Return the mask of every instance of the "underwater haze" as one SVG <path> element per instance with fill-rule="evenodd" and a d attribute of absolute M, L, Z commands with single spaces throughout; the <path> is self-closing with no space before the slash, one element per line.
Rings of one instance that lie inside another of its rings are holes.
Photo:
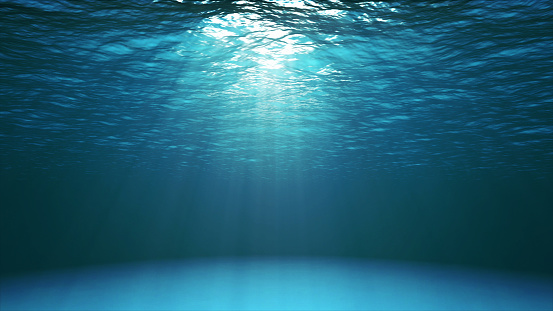
<path fill-rule="evenodd" d="M 332 258 L 444 265 L 535 276 L 549 280 L 553 278 L 553 38 L 553 5 L 546 1 L 471 1 L 221 0 L 46 1 L 0 0 L 0 259 L 0 277 L 11 278 L 51 271 L 127 263 L 224 258 Z"/>

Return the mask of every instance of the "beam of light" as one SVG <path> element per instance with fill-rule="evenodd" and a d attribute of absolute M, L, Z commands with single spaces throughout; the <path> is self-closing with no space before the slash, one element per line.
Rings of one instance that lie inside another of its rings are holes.
<path fill-rule="evenodd" d="M 246 167 L 253 167 L 257 170 L 296 170 L 299 166 L 290 165 L 290 159 L 299 164 L 306 155 L 304 151 L 316 141 L 325 142 L 321 137 L 313 137 L 326 132 L 324 124 L 328 115 L 323 109 L 324 103 L 319 99 L 327 95 L 319 82 L 322 76 L 333 72 L 332 64 L 321 57 L 317 57 L 317 45 L 307 36 L 259 14 L 251 12 L 243 12 L 209 17 L 196 29 L 190 32 L 193 40 L 183 45 L 176 53 L 189 60 L 191 54 L 197 56 L 198 61 L 194 63 L 196 77 L 189 77 L 184 80 L 208 81 L 205 85 L 216 86 L 199 95 L 208 100 L 205 105 L 213 117 L 212 126 L 217 129 L 214 133 L 214 161 L 227 170 L 242 170 Z M 284 2 L 288 7 L 297 1 Z M 196 106 L 202 102 L 195 100 Z"/>
<path fill-rule="evenodd" d="M 186 31 L 183 41 L 174 49 L 182 67 L 181 91 L 177 89 L 172 108 L 196 112 L 194 117 L 183 121 L 183 129 L 201 127 L 202 145 L 196 148 L 202 151 L 202 161 L 218 170 L 229 172 L 247 172 L 267 176 L 278 174 L 300 174 L 314 168 L 336 169 L 343 140 L 339 135 L 345 126 L 342 121 L 351 119 L 351 94 L 344 91 L 366 82 L 355 80 L 356 64 L 367 60 L 356 49 L 348 48 L 346 42 L 363 46 L 368 43 L 353 30 L 353 23 L 373 24 L 375 16 L 370 16 L 371 8 L 385 6 L 379 2 L 358 3 L 368 7 L 363 14 L 356 14 L 344 9 L 348 6 L 337 0 L 329 8 L 308 0 L 275 0 L 260 2 L 242 0 L 234 3 L 230 12 L 212 15 L 205 18 L 193 28 Z M 374 83 L 370 88 L 379 88 L 378 83 Z M 340 94 L 350 95 L 349 99 Z"/>

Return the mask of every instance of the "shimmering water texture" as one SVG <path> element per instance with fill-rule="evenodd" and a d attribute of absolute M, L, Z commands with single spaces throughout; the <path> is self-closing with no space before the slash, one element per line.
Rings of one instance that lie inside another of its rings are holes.
<path fill-rule="evenodd" d="M 553 2 L 517 0 L 395 1 L 308 0 L 211 0 L 51 1 L 0 0 L 0 310 L 278 309 L 469 310 L 552 310 L 553 214 Z M 464 266 L 456 270 L 437 264 Z M 395 265 L 389 259 L 412 263 Z M 101 268 L 104 264 L 129 264 Z"/>
<path fill-rule="evenodd" d="M 552 125 L 552 48 L 553 10 L 548 1 L 341 1 L 337 0 L 195 1 L 132 1 L 100 2 L 7 0 L 0 5 L 1 23 L 0 69 L 1 81 L 0 141 L 2 170 L 46 169 L 61 167 L 91 172 L 110 167 L 145 168 L 179 175 L 192 168 L 265 177 L 317 174 L 326 176 L 351 172 L 404 174 L 397 169 L 419 168 L 440 170 L 449 174 L 487 170 L 551 173 L 553 160 Z"/>
<path fill-rule="evenodd" d="M 180 262 L 166 262 L 138 265 L 119 266 L 44 274 L 40 276 L 12 280 L 2 283 L 0 288 L 3 298 L 0 302 L 1 310 L 222 310 L 550 310 L 553 306 L 551 295 L 553 282 L 516 276 L 442 267 L 383 262 L 325 259 L 316 260 L 272 258 L 239 260 L 235 259 L 199 260 Z"/>

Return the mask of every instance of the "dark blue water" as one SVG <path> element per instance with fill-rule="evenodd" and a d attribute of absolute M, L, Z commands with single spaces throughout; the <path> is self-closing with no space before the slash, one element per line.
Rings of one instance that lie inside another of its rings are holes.
<path fill-rule="evenodd" d="M 121 262 L 210 257 L 289 256 L 362 258 L 450 264 L 553 276 L 553 190 L 553 6 L 546 1 L 341 1 L 337 0 L 195 1 L 42 1 L 0 0 L 0 182 L 2 275 L 17 275 L 43 270 Z"/>

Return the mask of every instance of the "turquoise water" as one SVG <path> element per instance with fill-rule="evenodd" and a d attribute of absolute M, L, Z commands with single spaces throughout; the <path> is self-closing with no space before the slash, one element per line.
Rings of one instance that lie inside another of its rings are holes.
<path fill-rule="evenodd" d="M 4 310 L 230 310 L 505 310 L 550 310 L 553 306 L 551 295 L 553 284 L 550 280 L 467 269 L 388 262 L 349 260 L 292 258 L 252 258 L 248 259 L 191 260 L 178 262 L 159 262 L 137 265 L 111 266 L 73 271 L 59 271 L 0 283 L 0 307 Z"/>
<path fill-rule="evenodd" d="M 109 166 L 162 171 L 180 176 L 191 170 L 213 171 L 272 179 L 308 174 L 331 177 L 346 173 L 373 174 L 377 173 L 402 174 L 407 171 L 428 168 L 452 175 L 501 170 L 501 175 L 513 171 L 537 172 L 549 177 L 552 170 L 552 120 L 550 5 L 541 1 L 507 1 L 491 4 L 487 1 L 444 2 L 290 1 L 124 1 L 105 3 L 3 1 L 2 68 L 2 166 L 4 170 L 48 169 L 63 166 L 73 170 L 100 172 Z"/>
<path fill-rule="evenodd" d="M 553 141 L 553 49 L 553 6 L 546 1 L 452 1 L 228 0 L 42 1 L 0 0 L 0 278 L 14 278 L 67 269 L 86 269 L 100 265 L 210 259 L 289 258 L 383 261 L 460 267 L 552 279 L 553 275 Z"/>

